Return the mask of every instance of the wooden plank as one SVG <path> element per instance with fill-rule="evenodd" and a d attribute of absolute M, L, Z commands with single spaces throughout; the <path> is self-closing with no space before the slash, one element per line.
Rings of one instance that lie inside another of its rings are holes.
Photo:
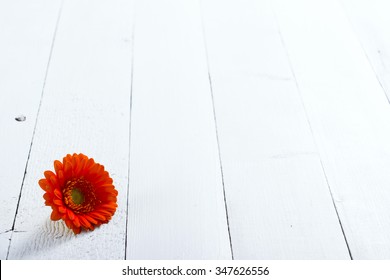
<path fill-rule="evenodd" d="M 269 1 L 233 1 L 212 0 L 202 2 L 206 38 L 219 138 L 234 257 L 238 259 L 349 259 L 348 251 L 322 168 L 319 157 L 295 81 L 278 31 L 278 27 Z"/>
<path fill-rule="evenodd" d="M 137 1 L 134 55 L 134 75 L 131 130 L 130 183 L 128 239 L 127 257 L 131 259 L 231 259 L 230 249 L 222 186 L 214 119 L 209 85 L 198 1 L 182 1 L 178 0 L 158 1 L 158 0 Z"/>
<path fill-rule="evenodd" d="M 11 259 L 124 259 L 125 249 L 128 172 L 131 70 L 131 47 L 133 2 L 125 0 L 100 1 L 70 0 L 64 3 L 49 71 L 23 190 L 14 233 L 12 237 L 9 255 Z M 46 169 L 52 169 L 53 160 L 60 159 L 65 155 L 74 152 L 82 152 L 104 165 L 109 172 L 119 193 L 117 211 L 110 223 L 99 228 L 92 232 L 85 232 L 75 236 L 67 230 L 61 222 L 54 223 L 49 220 L 51 209 L 43 205 L 43 194 L 37 183 Z"/>
<path fill-rule="evenodd" d="M 20 0 L 16 1 L 0 1 L 0 154 L 3 160 L 0 161 L 0 210 L 1 214 L 0 225 L 0 234 L 12 230 L 23 177 L 38 110 L 53 38 L 60 5 L 60 1 L 41 0 L 37 1 Z M 0 257 L 6 255 L 9 243 L 8 238 L 0 239 Z M 20 115 L 26 117 L 25 121 L 18 122 L 14 119 Z"/>
<path fill-rule="evenodd" d="M 390 100 L 390 19 L 389 15 L 390 7 L 389 1 L 385 0 L 340 0 L 347 13 L 361 44 L 365 51 L 366 55 L 370 62 L 383 88 L 387 95 L 388 100 Z"/>
<path fill-rule="evenodd" d="M 281 29 L 310 120 L 324 166 L 336 203 L 352 254 L 355 259 L 390 259 L 390 221 L 388 213 L 390 212 L 390 135 L 390 113 L 387 100 L 340 4 L 335 1 L 319 1 L 298 0 L 293 2 L 277 0 L 275 5 Z"/>
<path fill-rule="evenodd" d="M 9 231 L 0 234 L 0 260 L 4 260 L 7 258 L 7 254 L 9 246 L 10 240 L 12 233 L 13 232 Z"/>

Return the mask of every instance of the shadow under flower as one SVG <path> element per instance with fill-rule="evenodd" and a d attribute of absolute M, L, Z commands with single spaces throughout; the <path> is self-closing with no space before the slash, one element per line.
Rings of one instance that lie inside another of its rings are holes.
<path fill-rule="evenodd" d="M 65 223 L 62 220 L 58 221 L 53 221 L 47 218 L 41 225 L 34 230 L 28 232 L 22 231 L 15 231 L 13 234 L 9 257 L 9 259 L 64 259 L 65 255 L 62 256 L 54 253 L 56 247 L 62 246 L 69 247 L 65 244 L 73 239 L 78 238 L 74 235 L 73 231 L 66 227 Z"/>

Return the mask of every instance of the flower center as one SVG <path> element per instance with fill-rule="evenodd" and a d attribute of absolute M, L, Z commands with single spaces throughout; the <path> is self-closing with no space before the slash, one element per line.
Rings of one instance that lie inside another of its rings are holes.
<path fill-rule="evenodd" d="M 74 203 L 78 205 L 83 203 L 85 200 L 85 198 L 82 192 L 79 190 L 75 188 L 71 191 L 71 196 Z"/>
<path fill-rule="evenodd" d="M 67 181 L 63 190 L 64 198 L 64 203 L 71 209 L 76 213 L 86 213 L 90 212 L 94 209 L 95 205 L 99 203 L 98 199 L 96 197 L 95 190 L 92 184 L 88 181 L 81 177 L 82 178 L 77 178 Z"/>

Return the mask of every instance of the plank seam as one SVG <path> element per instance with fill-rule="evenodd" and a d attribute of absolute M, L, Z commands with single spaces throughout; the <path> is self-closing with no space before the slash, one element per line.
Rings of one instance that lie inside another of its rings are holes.
<path fill-rule="evenodd" d="M 36 131 L 37 125 L 42 104 L 46 83 L 47 78 L 54 47 L 56 37 L 61 16 L 64 2 L 66 0 L 61 0 L 60 6 L 58 12 L 54 30 L 52 42 L 51 43 L 49 55 L 43 82 L 41 94 L 35 121 L 33 132 L 31 139 L 30 145 L 27 158 L 24 172 L 21 184 L 20 192 L 18 198 L 15 214 L 11 230 L 12 232 L 10 238 L 10 240 L 7 251 L 6 259 L 8 259 L 11 245 L 12 238 L 15 231 L 15 226 L 19 209 L 22 194 L 28 166 L 32 148 Z"/>
<path fill-rule="evenodd" d="M 390 98 L 388 95 L 386 90 L 381 81 L 379 76 L 372 63 L 365 48 L 364 47 L 362 42 L 359 37 L 358 32 L 357 34 L 356 29 L 353 24 L 349 14 L 342 1 L 339 0 L 338 3 L 341 7 L 342 12 L 343 11 L 346 18 L 352 31 L 352 32 L 356 37 L 360 47 L 362 50 L 379 84 L 382 89 L 389 104 L 390 104 Z"/>
<path fill-rule="evenodd" d="M 210 91 L 211 98 L 213 111 L 214 122 L 218 153 L 219 163 L 220 167 L 221 179 L 223 194 L 225 210 L 226 219 L 230 246 L 230 249 L 232 260 L 234 260 L 234 256 L 230 226 L 228 209 L 227 204 L 225 185 L 224 174 L 223 169 L 221 152 L 219 138 L 217 121 L 215 105 L 212 80 L 210 70 L 210 66 L 206 38 L 204 21 L 203 17 L 201 0 L 199 0 L 202 32 L 204 45 L 208 75 Z"/>
<path fill-rule="evenodd" d="M 288 51 L 287 47 L 283 38 L 279 21 L 272 3 L 271 4 L 272 11 L 276 22 L 279 37 L 286 54 L 289 67 L 293 77 L 296 88 L 299 94 L 301 103 L 303 107 L 308 125 L 313 139 L 313 141 L 316 147 L 317 151 L 319 151 L 318 145 L 313 131 L 312 125 L 310 121 L 309 117 L 302 95 L 295 73 Z M 318 152 L 318 155 L 321 166 L 329 192 L 331 197 L 332 203 L 336 213 L 338 220 L 349 255 L 351 260 L 353 260 L 353 258 L 349 244 L 341 220 L 334 198 L 333 192 L 332 192 L 328 178 L 326 173 L 322 159 Z"/>
<path fill-rule="evenodd" d="M 128 169 L 127 188 L 126 207 L 126 211 L 125 244 L 125 251 L 124 258 L 126 261 L 127 257 L 128 234 L 129 207 L 129 203 L 130 183 L 130 167 L 131 145 L 131 134 L 132 120 L 133 88 L 134 74 L 133 76 L 134 70 L 134 52 L 135 30 L 135 22 L 136 24 L 135 15 L 135 4 L 133 4 L 133 24 L 132 29 L 131 56 L 131 66 L 130 89 L 130 99 L 129 104 L 130 108 L 129 125 L 129 141 L 128 164 Z"/>

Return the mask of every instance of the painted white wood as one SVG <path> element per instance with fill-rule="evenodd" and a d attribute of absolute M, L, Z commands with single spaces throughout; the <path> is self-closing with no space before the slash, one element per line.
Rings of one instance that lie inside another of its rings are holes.
<path fill-rule="evenodd" d="M 8 258 L 13 259 L 122 259 L 126 257 L 130 259 L 231 259 L 231 255 L 207 61 L 210 69 L 234 257 L 238 259 L 348 259 L 349 255 L 330 193 L 332 192 L 354 259 L 390 259 L 390 115 L 384 90 L 389 91 L 389 23 L 387 1 L 313 0 L 282 1 L 228 0 L 202 0 L 202 9 L 196 0 L 137 1 L 136 13 L 132 1 L 118 0 L 66 0 L 56 38 L 14 232 L 12 226 L 41 97 L 60 5 L 60 0 L 0 1 L 0 153 L 3 159 L 0 163 L 0 259 Z M 49 221 L 50 209 L 45 207 L 38 181 L 54 161 L 71 152 L 84 152 L 106 166 L 119 190 L 119 208 L 112 221 L 92 232 L 74 236 L 62 223 Z M 132 36 L 134 11 L 136 15 L 134 55 L 133 113 L 129 114 L 132 71 Z M 14 120 L 19 114 L 28 117 L 23 123 Z M 130 180 L 129 201 L 127 206 L 127 181 Z M 202 13 L 206 43 L 203 39 L 201 17 Z"/>
<path fill-rule="evenodd" d="M 35 123 L 43 86 L 59 9 L 61 1 L 42 0 L 36 1 L 18 0 L 16 1 L 0 1 L 0 154 L 2 159 L 0 163 L 0 211 L 1 215 L 0 224 L 0 234 L 12 229 L 25 168 Z M 8 238 L 0 238 L 0 258 L 6 255 L 9 243 Z M 20 123 L 14 119 L 20 115 L 26 116 L 26 120 Z"/>
<path fill-rule="evenodd" d="M 390 15 L 390 2 L 386 0 L 340 0 L 352 24 L 362 46 L 380 82 L 386 93 L 389 101 L 390 99 Z"/>
<path fill-rule="evenodd" d="M 126 0 L 99 0 L 95 1 L 81 0 L 66 0 L 63 7 L 56 38 L 37 126 L 16 222 L 15 231 L 12 236 L 9 259 L 124 259 L 125 249 L 129 142 L 131 63 L 131 44 L 133 16 L 133 2 Z M 75 236 L 67 230 L 61 222 L 54 223 L 49 220 L 51 208 L 44 206 L 43 192 L 38 185 L 38 180 L 42 177 L 45 170 L 52 169 L 53 161 L 73 152 L 82 152 L 104 165 L 112 177 L 118 192 L 118 209 L 111 222 L 92 232 L 88 232 Z"/>
<path fill-rule="evenodd" d="M 269 1 L 234 1 L 211 0 L 202 2 L 206 39 L 218 129 L 233 251 L 235 259 L 349 259 L 348 251 L 333 203 L 301 99 L 291 72 L 287 56 L 280 37 L 277 24 Z"/>
<path fill-rule="evenodd" d="M 131 127 L 130 182 L 129 217 L 127 255 L 128 259 L 231 259 L 230 248 L 223 193 L 213 112 L 202 32 L 199 4 L 196 0 L 185 1 L 177 0 L 146 0 L 137 2 L 134 47 L 134 70 Z"/>
<path fill-rule="evenodd" d="M 11 231 L 6 231 L 8 232 L 1 233 L 0 236 L 0 260 L 4 260 L 7 258 L 7 254 L 10 242 L 10 240 L 12 233 Z"/>
<path fill-rule="evenodd" d="M 352 254 L 355 259 L 390 259 L 390 155 L 390 113 L 385 95 L 339 2 L 335 1 L 306 0 L 288 1 L 277 0 L 275 6 L 282 33 L 303 98 L 324 165 Z"/>

